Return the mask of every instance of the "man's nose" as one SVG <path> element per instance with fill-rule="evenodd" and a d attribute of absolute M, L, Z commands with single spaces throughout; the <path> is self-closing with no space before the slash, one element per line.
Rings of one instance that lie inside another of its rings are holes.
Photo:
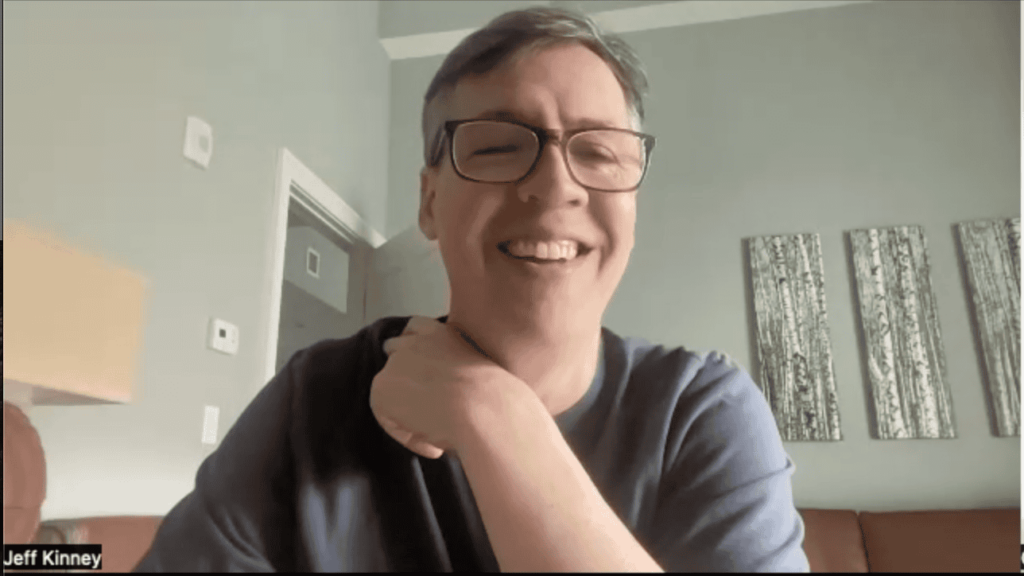
<path fill-rule="evenodd" d="M 534 201 L 544 204 L 550 204 L 555 206 L 568 205 L 585 205 L 589 199 L 589 194 L 588 190 L 576 182 L 569 171 L 566 158 L 563 154 L 563 150 L 559 143 L 554 141 L 548 141 L 541 153 L 537 165 L 528 177 L 517 186 L 517 193 L 521 201 L 526 202 Z"/>

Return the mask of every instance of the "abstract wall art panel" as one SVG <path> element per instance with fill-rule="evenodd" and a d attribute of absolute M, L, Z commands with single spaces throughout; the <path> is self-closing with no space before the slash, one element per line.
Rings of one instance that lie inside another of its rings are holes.
<path fill-rule="evenodd" d="M 875 436 L 880 439 L 956 438 L 949 386 L 946 379 L 945 359 L 935 299 L 931 285 L 926 236 L 920 226 L 902 226 L 890 228 L 859 230 L 849 232 L 869 378 L 873 397 Z"/>
<path fill-rule="evenodd" d="M 994 413 L 997 436 L 1020 436 L 1021 381 L 1020 348 L 1020 218 L 1002 220 L 984 220 L 961 223 L 957 226 L 973 309 L 974 320 L 982 352 L 982 363 Z"/>
<path fill-rule="evenodd" d="M 769 402 L 783 440 L 837 441 L 842 439 L 832 358 L 831 343 L 827 320 L 820 238 L 817 234 L 752 237 L 748 244 L 751 278 L 756 320 L 756 337 L 759 362 L 758 384 Z"/>

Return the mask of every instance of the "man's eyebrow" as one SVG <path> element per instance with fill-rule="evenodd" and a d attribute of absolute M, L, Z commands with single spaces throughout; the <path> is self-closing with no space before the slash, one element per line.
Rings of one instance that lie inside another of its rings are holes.
<path fill-rule="evenodd" d="M 520 116 L 513 112 L 505 109 L 495 109 L 491 110 L 487 110 L 476 115 L 474 119 L 512 120 L 519 121 L 523 121 Z"/>
<path fill-rule="evenodd" d="M 476 115 L 474 119 L 508 120 L 533 124 L 515 112 L 505 109 L 495 109 L 491 110 L 487 110 Z M 581 128 L 621 128 L 605 120 L 600 120 L 586 117 L 572 119 L 569 123 L 568 129 Z"/>

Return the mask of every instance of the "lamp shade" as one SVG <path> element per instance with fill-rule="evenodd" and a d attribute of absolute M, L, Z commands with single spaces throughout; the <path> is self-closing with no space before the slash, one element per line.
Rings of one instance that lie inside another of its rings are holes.
<path fill-rule="evenodd" d="M 52 235 L 20 222 L 5 219 L 3 231 L 4 280 L 3 285 L 3 365 L 5 398 L 9 389 L 28 391 L 32 405 L 66 405 L 100 403 L 126 403 L 132 398 L 142 340 L 147 282 L 136 274 L 76 249 Z"/>

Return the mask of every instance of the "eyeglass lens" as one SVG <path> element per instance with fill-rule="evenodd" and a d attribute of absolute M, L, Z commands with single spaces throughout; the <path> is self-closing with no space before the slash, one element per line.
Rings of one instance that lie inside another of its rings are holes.
<path fill-rule="evenodd" d="M 483 182 L 500 183 L 517 181 L 526 175 L 539 153 L 539 143 L 535 134 L 525 127 L 510 123 L 483 121 L 460 124 L 454 132 L 453 145 L 455 167 L 464 177 Z M 635 188 L 643 177 L 646 151 L 643 140 L 634 134 L 609 130 L 596 130 L 580 133 L 570 139 L 567 152 L 572 173 L 582 186 L 605 190 L 627 190 Z"/>

